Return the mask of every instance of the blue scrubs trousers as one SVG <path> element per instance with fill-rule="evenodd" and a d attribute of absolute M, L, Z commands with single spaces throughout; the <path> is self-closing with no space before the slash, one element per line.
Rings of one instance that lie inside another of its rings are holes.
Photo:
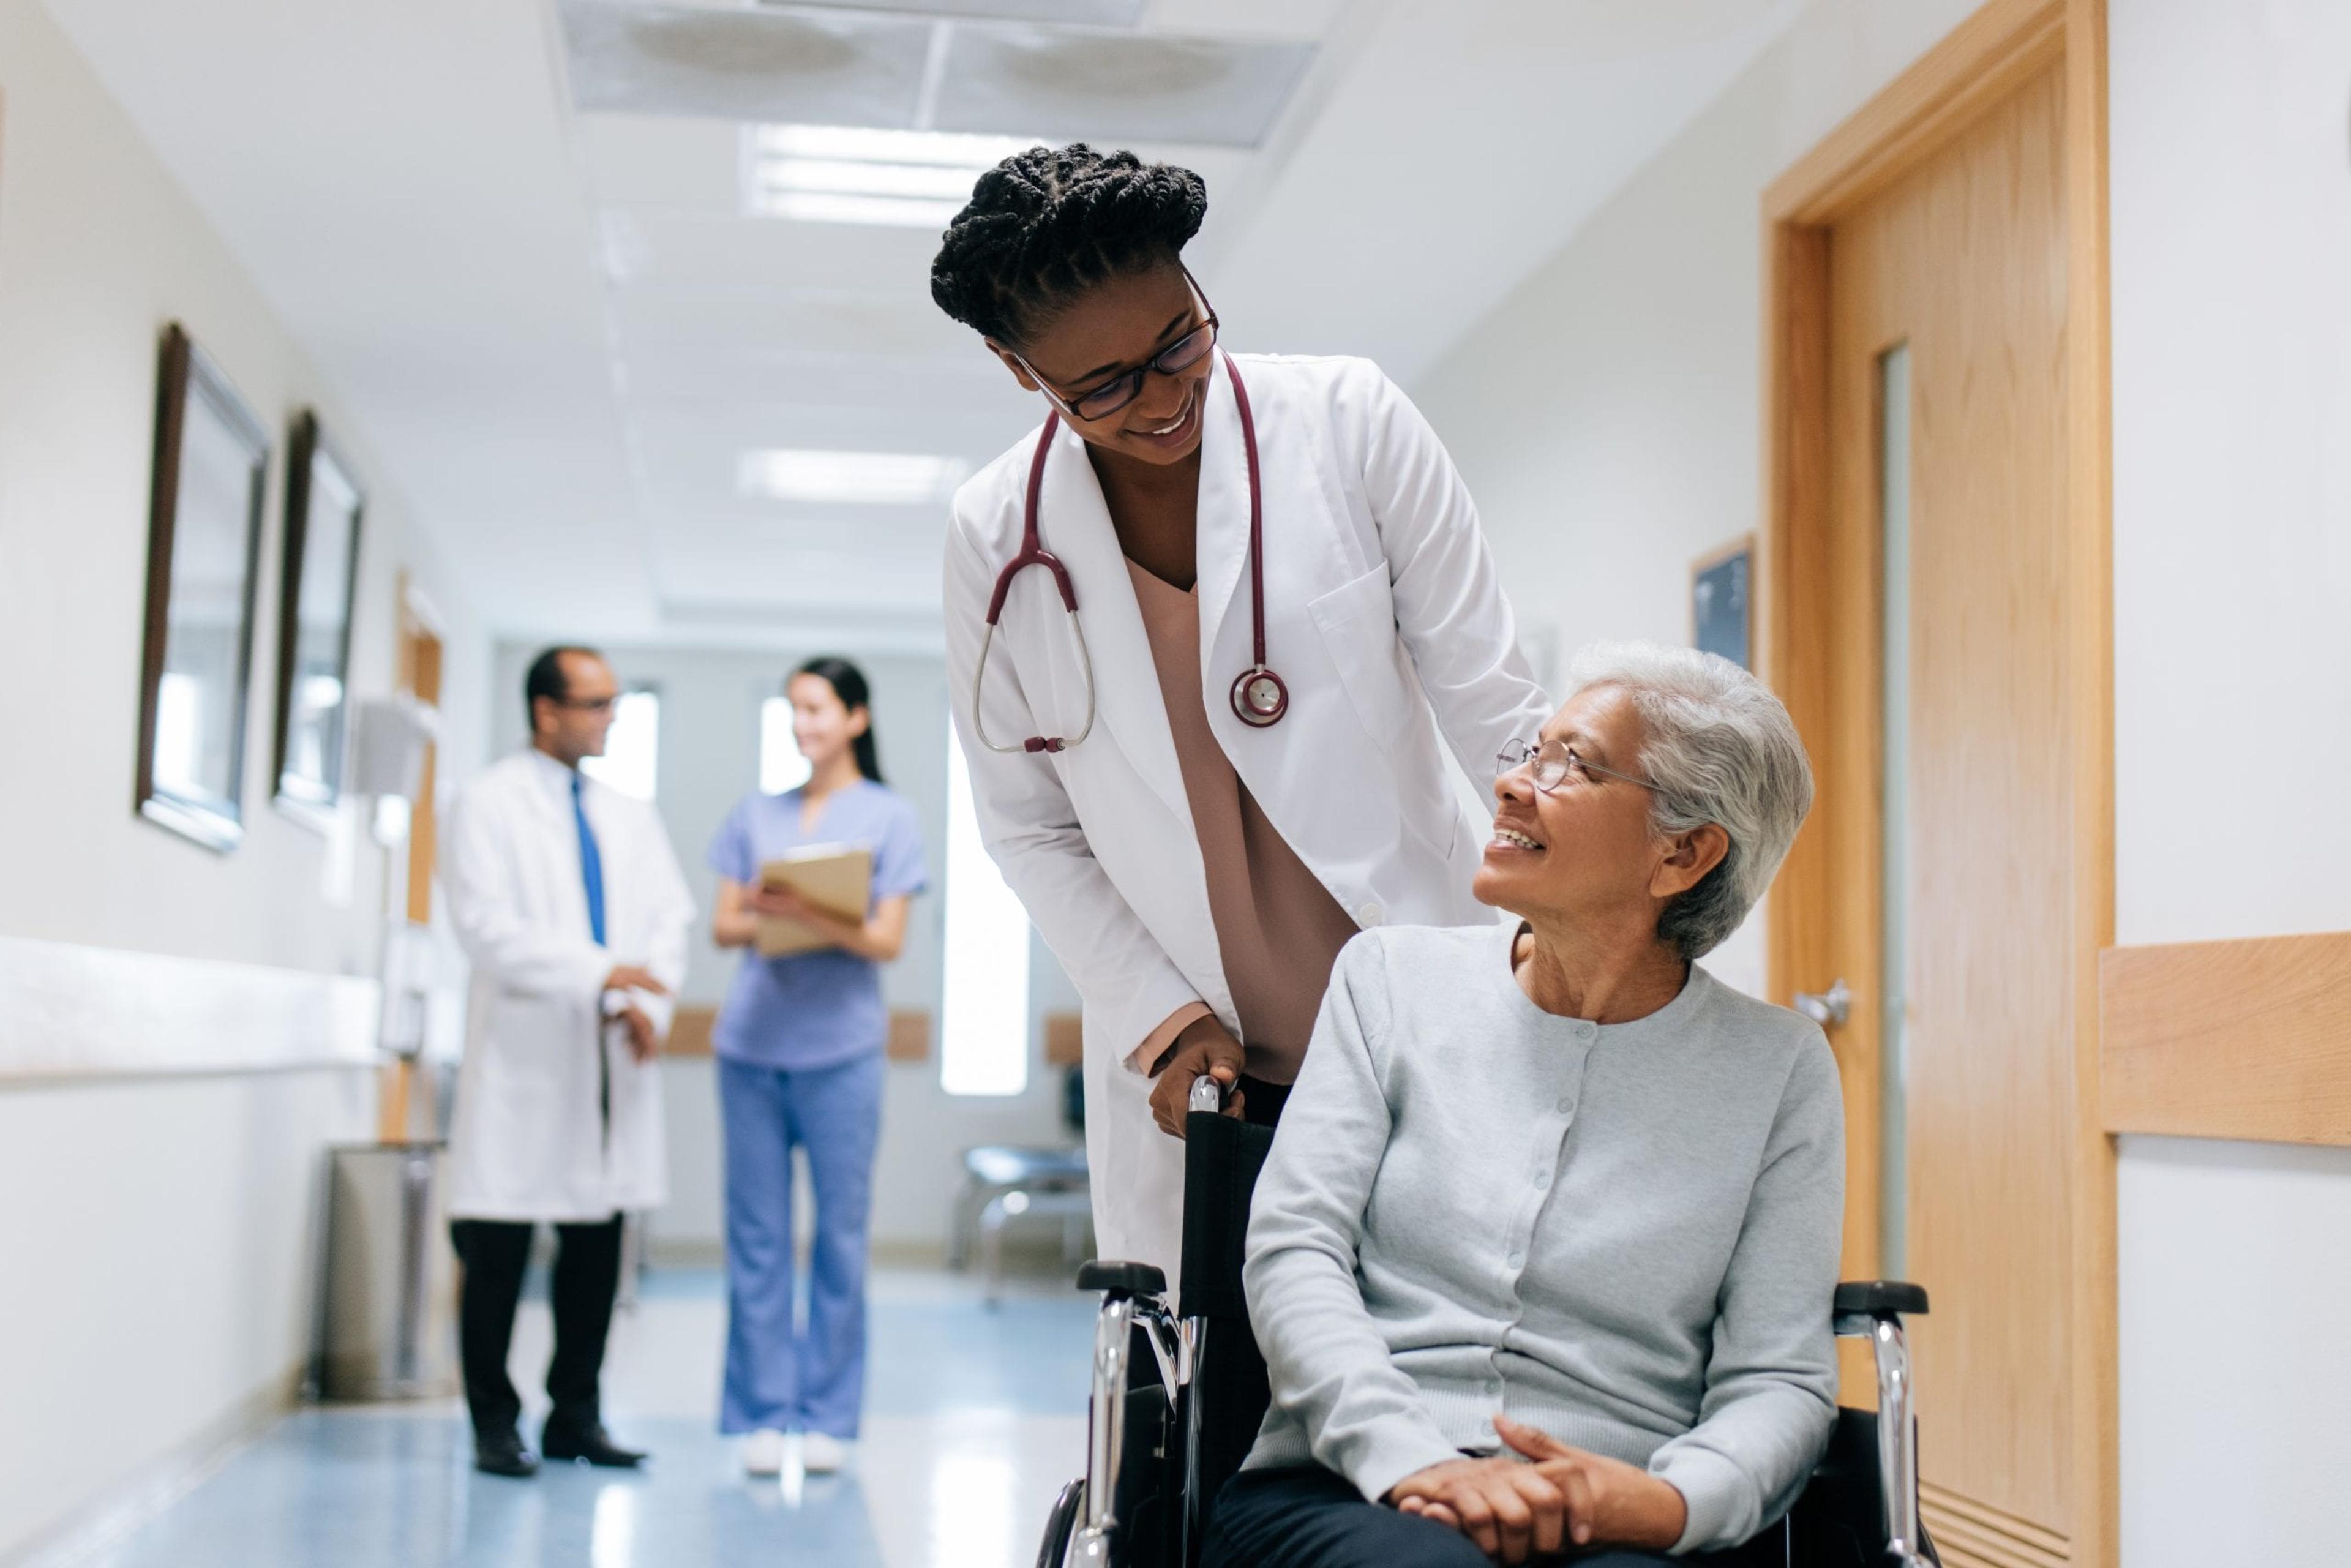
<path fill-rule="evenodd" d="M 866 1332 L 865 1291 L 871 1192 L 886 1064 L 877 1051 L 839 1065 L 810 1071 L 779 1070 L 721 1057 L 718 1063 L 725 1152 L 729 1324 L 721 1423 L 724 1434 L 799 1428 L 846 1439 L 856 1437 L 862 1410 Z M 806 1323 L 796 1324 L 792 1216 L 792 1149 L 805 1149 L 816 1202 Z"/>

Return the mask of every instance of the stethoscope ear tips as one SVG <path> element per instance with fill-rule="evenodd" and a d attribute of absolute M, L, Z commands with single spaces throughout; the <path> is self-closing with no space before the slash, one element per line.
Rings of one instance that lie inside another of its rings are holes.
<path fill-rule="evenodd" d="M 1278 675 L 1262 665 L 1243 673 L 1235 682 L 1231 694 L 1232 707 L 1237 716 L 1244 723 L 1255 727 L 1268 727 L 1278 722 L 1286 713 L 1288 703 L 1286 687 Z"/>

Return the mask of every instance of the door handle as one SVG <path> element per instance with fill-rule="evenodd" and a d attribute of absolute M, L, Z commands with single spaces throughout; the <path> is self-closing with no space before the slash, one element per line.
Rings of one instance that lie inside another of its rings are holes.
<path fill-rule="evenodd" d="M 1844 980 L 1840 977 L 1823 994 L 1797 992 L 1793 999 L 1796 1009 L 1823 1028 L 1845 1023 L 1850 1016 L 1852 995 Z"/>

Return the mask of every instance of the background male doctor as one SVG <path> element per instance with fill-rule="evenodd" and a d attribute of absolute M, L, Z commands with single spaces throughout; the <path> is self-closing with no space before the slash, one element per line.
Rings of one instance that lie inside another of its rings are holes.
<path fill-rule="evenodd" d="M 462 793 L 446 822 L 442 867 L 454 925 L 473 966 L 467 1038 L 451 1142 L 453 1239 L 464 1265 L 460 1345 L 479 1469 L 528 1477 L 538 1465 L 517 1431 L 521 1406 L 506 1367 L 514 1314 L 536 1223 L 553 1222 L 559 1237 L 550 1291 L 556 1343 L 546 1383 L 553 1406 L 541 1435 L 546 1456 L 625 1468 L 644 1456 L 615 1445 L 601 1423 L 600 1371 L 618 1281 L 623 1213 L 657 1207 L 667 1196 L 656 1053 L 670 1026 L 670 994 L 683 979 L 694 906 L 671 846 L 653 809 L 582 776 L 580 760 L 602 754 L 620 691 L 607 664 L 586 648 L 552 648 L 536 659 L 525 681 L 532 746 L 496 764 Z"/>

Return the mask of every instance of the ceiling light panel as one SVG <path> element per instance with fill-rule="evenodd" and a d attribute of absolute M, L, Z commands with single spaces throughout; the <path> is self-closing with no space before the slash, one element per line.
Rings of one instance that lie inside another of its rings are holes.
<path fill-rule="evenodd" d="M 845 9 L 903 12 L 912 9 L 935 16 L 1129 26 L 1141 20 L 1148 0 L 820 0 L 824 5 Z"/>
<path fill-rule="evenodd" d="M 719 10 L 686 5 L 617 3 L 613 0 L 559 0 L 572 97 L 579 110 L 694 115 L 734 120 L 889 126 L 912 124 L 919 99 L 934 23 L 923 17 L 838 11 Z"/>
<path fill-rule="evenodd" d="M 831 504 L 904 506 L 946 500 L 969 472 L 969 465 L 958 457 L 887 453 L 778 449 L 744 451 L 737 464 L 737 487 L 743 494 L 781 501 Z"/>
<path fill-rule="evenodd" d="M 761 125 L 746 129 L 744 209 L 747 214 L 810 222 L 943 228 L 967 203 L 980 174 L 1008 155 L 1033 144 L 1029 139 L 821 125 Z"/>
<path fill-rule="evenodd" d="M 932 123 L 948 131 L 994 131 L 1017 124 L 1051 141 L 1073 138 L 1248 147 L 1261 145 L 1303 77 L 1316 48 L 1309 43 L 1249 42 L 998 25 L 958 25 L 953 29 Z"/>

